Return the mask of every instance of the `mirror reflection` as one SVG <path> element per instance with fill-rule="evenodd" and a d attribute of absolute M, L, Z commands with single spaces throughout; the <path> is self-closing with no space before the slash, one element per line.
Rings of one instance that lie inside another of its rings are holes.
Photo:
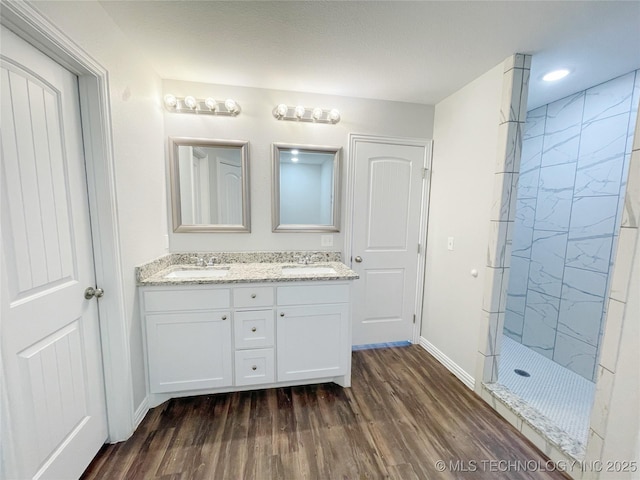
<path fill-rule="evenodd" d="M 339 157 L 340 147 L 309 146 L 274 144 L 273 169 L 274 186 L 273 231 L 339 231 Z"/>
<path fill-rule="evenodd" d="M 179 232 L 208 231 L 249 231 L 247 142 L 239 141 L 224 141 L 181 138 L 171 138 L 171 147 L 172 197 L 173 203 L 174 231 Z"/>

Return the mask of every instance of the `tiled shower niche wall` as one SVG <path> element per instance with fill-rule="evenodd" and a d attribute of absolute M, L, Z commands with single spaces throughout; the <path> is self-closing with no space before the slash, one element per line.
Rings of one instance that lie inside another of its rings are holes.
<path fill-rule="evenodd" d="M 511 266 L 506 307 L 504 334 L 593 382 L 603 328 L 602 321 L 614 249 L 618 234 L 640 92 L 640 70 L 638 70 L 528 112 L 524 131 L 513 238 Z"/>

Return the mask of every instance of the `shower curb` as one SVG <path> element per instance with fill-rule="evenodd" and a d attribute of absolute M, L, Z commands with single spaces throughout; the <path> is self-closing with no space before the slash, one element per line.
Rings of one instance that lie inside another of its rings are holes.
<path fill-rule="evenodd" d="M 579 480 L 588 477 L 582 467 L 586 452 L 586 445 L 574 439 L 563 430 L 554 425 L 554 423 L 536 409 L 527 404 L 522 398 L 514 394 L 506 387 L 498 383 L 482 383 L 481 392 L 482 399 L 487 403 L 500 415 L 529 440 L 565 473 L 574 479 Z"/>

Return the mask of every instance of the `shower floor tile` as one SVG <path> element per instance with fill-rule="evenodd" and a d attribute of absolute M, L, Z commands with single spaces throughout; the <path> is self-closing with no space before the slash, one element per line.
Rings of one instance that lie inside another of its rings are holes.
<path fill-rule="evenodd" d="M 590 416 L 595 390 L 595 384 L 522 345 L 508 337 L 503 336 L 498 377 L 498 383 L 504 385 L 513 393 L 544 415 L 572 438 L 586 445 Z M 523 370 L 531 375 L 527 377 L 516 374 L 515 369 Z"/>

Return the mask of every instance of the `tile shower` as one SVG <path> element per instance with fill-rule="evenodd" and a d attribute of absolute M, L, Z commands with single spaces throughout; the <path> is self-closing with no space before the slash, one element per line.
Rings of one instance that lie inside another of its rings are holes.
<path fill-rule="evenodd" d="M 613 257 L 618 235 L 640 93 L 640 69 L 528 112 L 523 134 L 522 151 L 505 318 L 504 331 L 512 350 L 525 347 L 589 381 L 594 382 L 603 329 L 604 309 Z M 499 374 L 500 383 L 504 383 L 510 376 Z M 588 424 L 588 414 L 584 420 Z"/>

